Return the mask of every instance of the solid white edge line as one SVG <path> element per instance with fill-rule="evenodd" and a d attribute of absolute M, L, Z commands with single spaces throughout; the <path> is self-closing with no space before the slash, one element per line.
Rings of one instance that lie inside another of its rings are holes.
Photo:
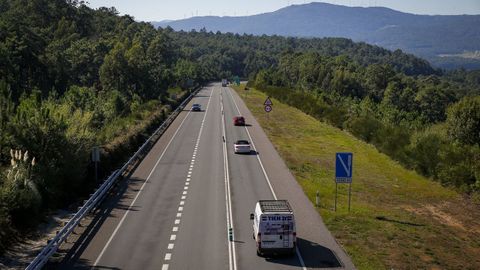
<path fill-rule="evenodd" d="M 228 154 L 226 142 L 227 140 L 226 136 L 225 121 L 225 117 L 224 113 L 221 114 L 222 120 L 222 133 L 224 139 L 222 145 L 223 147 L 224 163 L 226 190 L 226 195 L 227 221 L 227 240 L 229 244 L 229 260 L 230 270 L 232 265 L 233 260 L 233 270 L 237 270 L 236 260 L 235 243 L 229 240 L 228 229 L 232 227 L 232 234 L 234 230 L 232 209 L 231 204 L 232 204 L 231 199 L 230 179 L 229 175 L 228 160 Z M 222 94 L 220 99 L 221 103 L 221 111 L 224 112 L 223 100 L 223 96 Z"/>
<path fill-rule="evenodd" d="M 271 192 L 275 200 L 277 200 L 277 197 L 275 192 L 274 191 L 268 176 L 261 160 L 258 154 L 256 156 L 259 163 L 261 167 L 263 173 L 267 182 Z M 245 129 L 252 145 L 256 152 L 256 150 L 257 150 L 252 138 L 247 128 L 247 126 L 244 126 Z M 230 88 L 228 88 L 228 92 L 233 101 L 235 106 L 238 113 L 241 114 L 237 104 L 233 96 L 230 91 Z"/>
<path fill-rule="evenodd" d="M 143 190 L 145 186 L 148 181 L 166 152 L 169 147 L 171 143 L 175 138 L 178 132 L 179 131 L 190 114 L 191 110 L 190 112 L 189 110 L 187 114 L 175 132 L 162 153 L 158 159 L 155 164 L 144 183 L 142 185 L 140 189 L 134 199 L 131 203 L 117 226 L 105 245 L 97 258 L 94 263 L 93 267 L 91 267 L 92 269 L 96 267 L 105 252 L 108 247 L 129 213 L 133 205 L 136 201 Z"/>
<path fill-rule="evenodd" d="M 261 160 L 258 154 L 256 156 L 262 169 L 263 173 L 272 193 L 273 197 L 277 200 L 277 197 L 274 191 L 268 176 Z M 302 257 L 299 249 L 297 244 L 296 249 L 296 253 L 303 270 L 307 270 L 306 266 Z M 234 97 L 233 96 L 231 92 L 230 88 L 228 88 L 228 92 L 234 103 L 238 113 L 240 114 L 240 111 Z M 252 145 L 256 152 L 256 148 L 252 138 L 248 130 L 247 126 L 244 126 L 245 129 Z"/>

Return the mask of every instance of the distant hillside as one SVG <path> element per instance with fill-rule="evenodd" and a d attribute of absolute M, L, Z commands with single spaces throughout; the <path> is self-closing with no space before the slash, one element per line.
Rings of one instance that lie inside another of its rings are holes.
<path fill-rule="evenodd" d="M 244 17 L 217 17 L 213 16 L 197 17 L 181 20 L 165 22 L 153 22 L 154 26 L 161 27 L 169 26 L 176 30 L 182 30 L 189 31 L 193 29 L 199 30 L 205 28 L 209 31 L 214 31 L 263 35 L 261 34 L 307 37 L 343 37 L 378 45 L 392 50 L 399 49 L 426 58 L 438 67 L 447 68 L 465 67 L 471 69 L 480 68 L 480 59 L 463 58 L 462 55 L 480 50 L 480 15 L 438 16 L 414 15 L 380 7 L 369 8 L 340 6 L 322 3 L 311 3 L 303 5 L 293 5 L 274 12 Z"/>

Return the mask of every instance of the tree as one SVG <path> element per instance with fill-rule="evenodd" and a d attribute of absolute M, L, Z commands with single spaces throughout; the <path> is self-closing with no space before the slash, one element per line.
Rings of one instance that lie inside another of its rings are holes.
<path fill-rule="evenodd" d="M 471 145 L 480 144 L 480 97 L 479 96 L 475 97 L 467 97 L 463 99 L 457 103 L 453 105 L 448 109 L 447 124 L 447 128 L 449 136 L 453 139 L 462 143 Z"/>
<path fill-rule="evenodd" d="M 122 42 L 117 42 L 115 46 L 105 57 L 104 62 L 100 68 L 100 80 L 103 87 L 108 90 L 113 90 L 115 89 L 123 93 L 127 93 L 128 89 L 129 76 L 130 76 L 129 72 L 128 63 L 125 57 L 126 49 L 126 45 Z"/>

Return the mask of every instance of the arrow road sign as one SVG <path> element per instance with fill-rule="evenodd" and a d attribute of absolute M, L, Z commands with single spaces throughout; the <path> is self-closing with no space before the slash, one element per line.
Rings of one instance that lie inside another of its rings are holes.
<path fill-rule="evenodd" d="M 353 163 L 352 165 L 353 154 L 351 153 L 336 153 L 336 166 L 335 174 L 336 182 L 339 183 L 351 183 L 352 179 Z"/>
<path fill-rule="evenodd" d="M 264 103 L 265 106 L 272 106 L 273 104 L 271 100 L 270 101 L 270 97 L 267 97 L 267 98 Z"/>

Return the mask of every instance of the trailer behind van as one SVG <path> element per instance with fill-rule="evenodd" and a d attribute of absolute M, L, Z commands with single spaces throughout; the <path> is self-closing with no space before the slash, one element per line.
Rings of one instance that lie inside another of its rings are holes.
<path fill-rule="evenodd" d="M 296 232 L 295 221 L 293 211 L 287 200 L 261 200 L 256 203 L 255 212 L 251 214 L 250 218 L 253 219 L 253 237 L 256 242 L 258 255 L 273 254 L 294 254 L 296 247 Z"/>

